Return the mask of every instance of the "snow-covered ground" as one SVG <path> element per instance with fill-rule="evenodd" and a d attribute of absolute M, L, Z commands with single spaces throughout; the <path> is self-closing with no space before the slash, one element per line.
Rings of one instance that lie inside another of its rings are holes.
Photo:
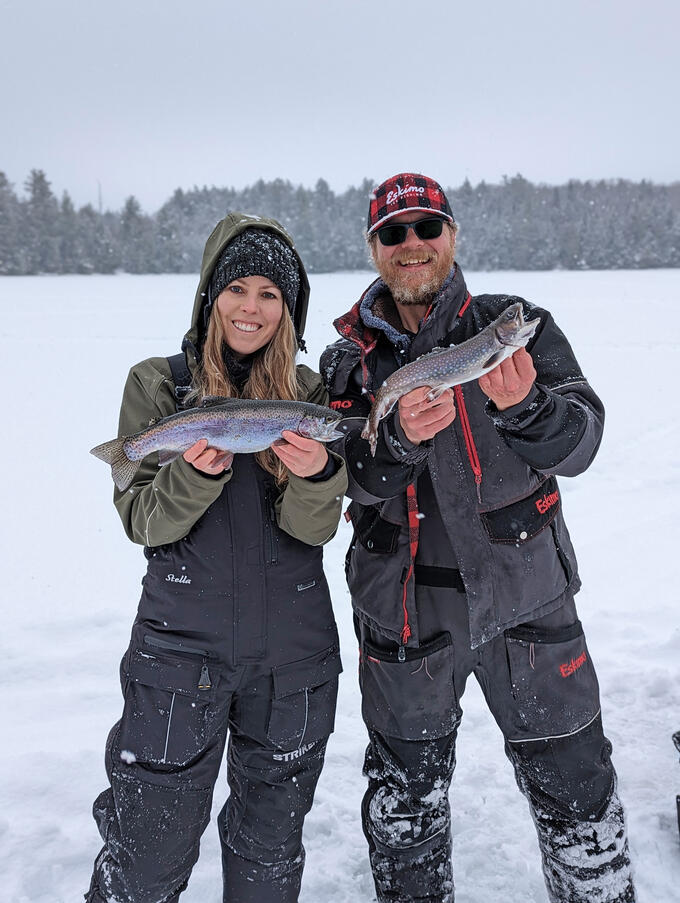
<path fill-rule="evenodd" d="M 187 324 L 197 279 L 189 276 L 108 277 L 0 278 L 4 439 L 2 443 L 2 630 L 0 636 L 0 687 L 3 709 L 0 749 L 0 899 L 13 903 L 75 903 L 84 892 L 100 842 L 89 807 L 106 782 L 102 761 L 105 737 L 122 709 L 116 672 L 135 612 L 143 569 L 142 551 L 126 540 L 110 500 L 112 485 L 107 468 L 88 454 L 88 448 L 115 435 L 122 386 L 129 365 L 152 354 L 174 354 Z M 601 683 L 605 728 L 613 743 L 622 799 L 627 808 L 640 903 L 669 903 L 680 898 L 680 850 L 673 797 L 680 791 L 680 766 L 670 735 L 680 728 L 680 635 L 677 586 L 680 435 L 677 401 L 680 337 L 676 324 L 680 271 L 466 274 L 471 292 L 507 291 L 549 307 L 570 339 L 585 372 L 607 404 L 608 418 L 602 450 L 587 475 L 562 483 L 567 521 L 578 553 L 585 587 L 577 600 Z M 527 804 L 516 788 L 500 737 L 473 680 L 465 695 L 456 774 L 452 791 L 455 869 L 458 903 L 543 903 L 547 900 Z M 337 722 L 305 836 L 308 856 L 302 903 L 358 903 L 375 899 L 359 817 L 364 731 L 359 712 L 355 643 L 341 565 L 349 531 L 344 523 L 325 554 L 345 659 Z M 370 277 L 367 273 L 313 276 L 306 362 L 315 367 L 321 350 L 333 337 L 329 320 L 348 308 Z M 219 850 L 214 822 L 204 836 L 201 858 L 182 903 L 221 902 Z M 216 794 L 216 810 L 223 802 L 226 784 L 222 774 Z"/>

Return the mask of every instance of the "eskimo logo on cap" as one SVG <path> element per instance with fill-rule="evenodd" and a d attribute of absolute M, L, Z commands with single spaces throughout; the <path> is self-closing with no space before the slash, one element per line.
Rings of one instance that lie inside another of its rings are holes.
<path fill-rule="evenodd" d="M 422 210 L 443 218 L 454 223 L 453 214 L 443 189 L 436 181 L 417 173 L 401 173 L 390 178 L 376 188 L 370 198 L 367 230 L 369 235 L 391 218 L 405 212 Z"/>
<path fill-rule="evenodd" d="M 425 195 L 425 186 L 409 185 L 403 189 L 401 185 L 397 185 L 396 189 L 392 189 L 387 193 L 386 202 L 387 206 L 389 207 L 398 201 L 399 198 L 409 194 L 416 194 Z"/>

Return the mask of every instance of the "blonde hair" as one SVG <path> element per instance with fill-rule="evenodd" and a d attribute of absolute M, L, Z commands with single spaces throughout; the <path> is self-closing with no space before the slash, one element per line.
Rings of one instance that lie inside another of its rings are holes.
<path fill-rule="evenodd" d="M 230 378 L 224 359 L 224 352 L 231 351 L 225 340 L 221 319 L 215 302 L 212 309 L 200 364 L 194 376 L 192 390 L 187 396 L 186 405 L 198 404 L 206 396 L 238 397 L 265 400 L 299 400 L 300 393 L 295 360 L 298 345 L 294 327 L 287 305 L 283 305 L 282 316 L 276 332 L 267 345 L 254 354 L 249 376 L 240 393 Z M 282 486 L 288 479 L 288 470 L 270 448 L 254 454 L 258 464 L 274 477 L 277 485 Z"/>

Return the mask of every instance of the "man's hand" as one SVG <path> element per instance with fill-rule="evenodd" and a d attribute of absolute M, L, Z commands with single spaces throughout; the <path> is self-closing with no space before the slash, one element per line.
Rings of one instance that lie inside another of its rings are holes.
<path fill-rule="evenodd" d="M 483 392 L 493 401 L 499 411 L 520 403 L 527 397 L 533 385 L 537 375 L 530 354 L 522 347 L 499 365 L 479 379 L 478 383 Z"/>
<path fill-rule="evenodd" d="M 398 406 L 399 419 L 403 430 L 407 437 L 412 443 L 417 445 L 424 441 L 432 438 L 440 431 L 451 425 L 456 416 L 452 390 L 447 388 L 440 397 L 433 401 L 427 402 L 426 397 L 431 391 L 430 387 L 419 387 L 404 395 L 399 399 Z"/>
<path fill-rule="evenodd" d="M 196 469 L 209 475 L 219 475 L 230 468 L 233 460 L 233 454 L 229 452 L 224 452 L 208 446 L 208 439 L 201 439 L 184 452 L 183 458 Z"/>
<path fill-rule="evenodd" d="M 271 447 L 274 452 L 289 470 L 294 474 L 300 477 L 307 477 L 316 475 L 323 471 L 328 460 L 328 453 L 323 443 L 316 440 L 303 437 L 292 431 L 282 431 L 282 440 L 277 440 Z"/>

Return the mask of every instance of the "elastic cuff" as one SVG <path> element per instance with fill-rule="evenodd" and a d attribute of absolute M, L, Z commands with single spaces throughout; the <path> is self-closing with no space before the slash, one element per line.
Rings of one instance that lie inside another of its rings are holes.
<path fill-rule="evenodd" d="M 288 484 L 294 487 L 296 483 L 301 487 L 304 486 L 307 492 L 317 493 L 321 495 L 328 490 L 329 485 L 334 486 L 335 482 L 340 486 L 346 483 L 346 474 L 345 463 L 343 459 L 335 453 L 329 452 L 329 459 L 334 458 L 337 466 L 335 472 L 330 476 L 322 480 L 319 479 L 320 475 L 315 478 L 297 476 L 293 473 L 289 471 L 288 480 Z M 344 495 L 344 489 L 339 493 Z"/>
<path fill-rule="evenodd" d="M 310 482 L 323 482 L 334 476 L 340 468 L 340 462 L 328 451 L 328 458 L 323 470 L 317 474 L 306 477 L 305 479 Z"/>
<path fill-rule="evenodd" d="M 491 418 L 495 426 L 501 429 L 520 428 L 532 421 L 541 409 L 545 407 L 551 400 L 548 393 L 538 386 L 534 385 L 525 399 L 521 402 L 500 412 L 491 399 L 486 402 L 485 411 Z"/>
<path fill-rule="evenodd" d="M 398 461 L 411 464 L 418 463 L 427 457 L 433 444 L 432 440 L 425 440 L 419 444 L 413 443 L 406 435 L 401 424 L 398 412 L 395 412 L 386 419 L 383 427 L 386 445 L 392 457 Z"/>

